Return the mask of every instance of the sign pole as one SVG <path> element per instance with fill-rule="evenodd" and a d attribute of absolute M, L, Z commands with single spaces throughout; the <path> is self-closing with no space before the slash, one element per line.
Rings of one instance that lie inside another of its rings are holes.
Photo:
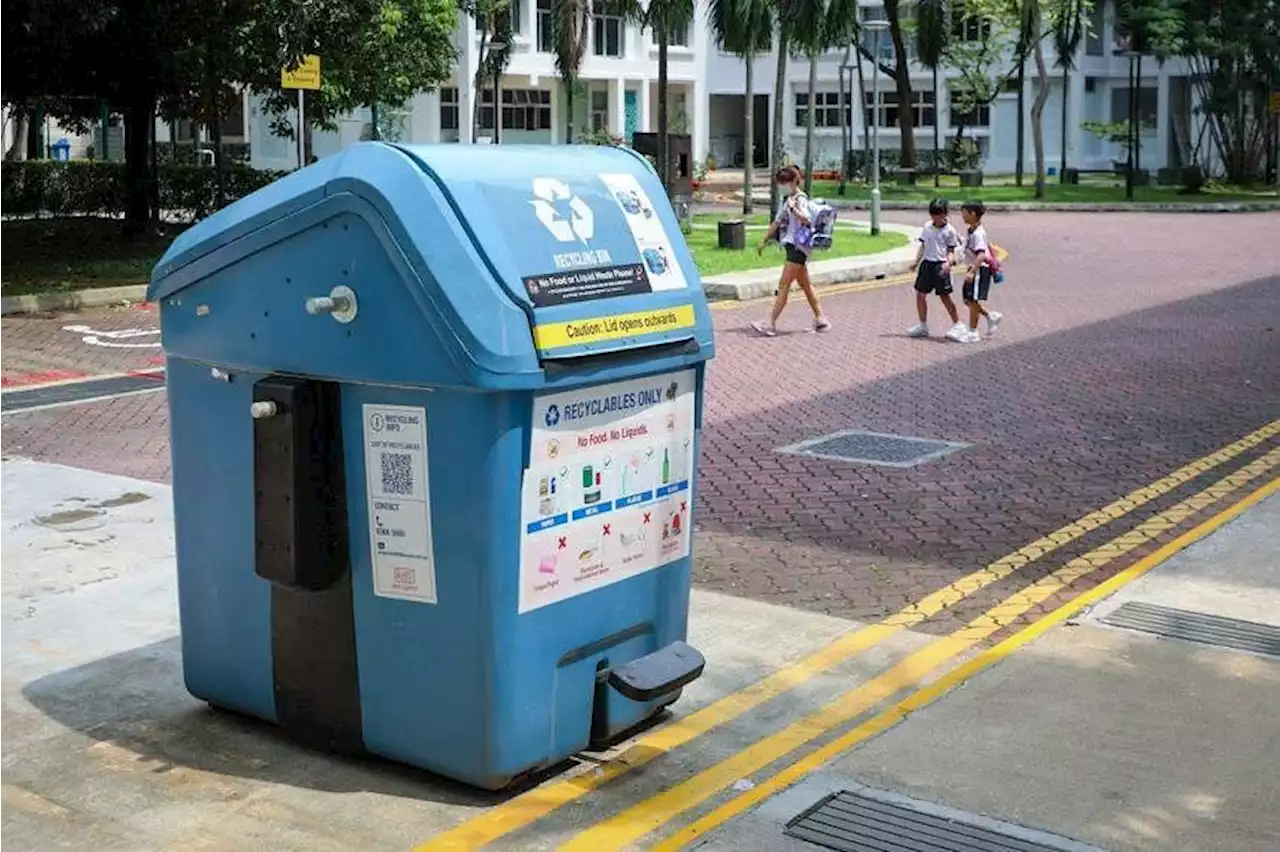
<path fill-rule="evenodd" d="M 305 162 L 304 90 L 299 88 L 297 92 L 298 98 L 297 110 L 298 114 L 297 139 L 298 169 L 304 168 Z"/>

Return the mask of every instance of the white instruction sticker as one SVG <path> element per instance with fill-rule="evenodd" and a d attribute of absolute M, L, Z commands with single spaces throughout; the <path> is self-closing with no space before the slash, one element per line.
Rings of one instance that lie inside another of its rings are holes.
<path fill-rule="evenodd" d="M 370 543 L 375 595 L 432 604 L 437 601 L 430 518 L 428 475 L 426 411 L 419 407 L 365 404 L 363 410 Z"/>
<path fill-rule="evenodd" d="M 603 173 L 598 175 L 623 212 L 629 229 L 647 271 L 651 290 L 655 292 L 687 288 L 688 283 L 674 253 L 670 239 L 651 201 L 633 174 L 624 173 Z"/>
<path fill-rule="evenodd" d="M 523 474 L 519 614 L 615 583 L 686 557 L 690 551 L 690 503 L 695 435 L 695 371 L 690 370 L 535 397 L 533 409 L 531 463 Z"/>

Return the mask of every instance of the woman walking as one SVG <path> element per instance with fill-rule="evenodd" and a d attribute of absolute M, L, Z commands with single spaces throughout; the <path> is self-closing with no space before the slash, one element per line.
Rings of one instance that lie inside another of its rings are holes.
<path fill-rule="evenodd" d="M 800 189 L 800 171 L 792 166 L 785 166 L 778 171 L 776 177 L 786 196 L 757 251 L 761 255 L 770 240 L 777 238 L 785 253 L 786 259 L 780 278 L 776 298 L 767 321 L 752 322 L 751 326 L 756 332 L 767 337 L 776 336 L 778 319 L 787 305 L 792 283 L 799 284 L 814 315 L 814 327 L 817 332 L 825 332 L 831 329 L 831 323 L 823 316 L 819 300 L 811 282 L 807 265 L 813 246 L 813 234 L 810 208 L 808 198 Z"/>

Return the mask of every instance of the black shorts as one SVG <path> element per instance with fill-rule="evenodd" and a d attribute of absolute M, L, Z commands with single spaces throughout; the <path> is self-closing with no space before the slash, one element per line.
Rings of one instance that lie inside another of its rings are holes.
<path fill-rule="evenodd" d="M 992 273 L 989 267 L 983 265 L 977 269 L 975 280 L 971 281 L 966 280 L 963 286 L 963 298 L 965 302 L 984 302 L 988 300 L 992 279 Z"/>
<path fill-rule="evenodd" d="M 953 288 L 950 274 L 943 261 L 936 261 L 924 260 L 918 268 L 915 285 L 916 291 L 922 294 L 934 293 L 940 296 L 947 295 L 953 292 Z"/>
<path fill-rule="evenodd" d="M 785 244 L 783 247 L 785 252 L 786 262 L 803 265 L 807 264 L 809 257 L 805 252 L 793 245 Z"/>

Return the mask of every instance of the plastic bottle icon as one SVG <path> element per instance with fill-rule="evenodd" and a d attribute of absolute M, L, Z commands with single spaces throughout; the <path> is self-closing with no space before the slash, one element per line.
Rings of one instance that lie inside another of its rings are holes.
<path fill-rule="evenodd" d="M 670 466 L 669 449 L 665 448 L 663 457 L 661 474 L 662 478 L 662 484 L 668 484 L 670 480 Z"/>

